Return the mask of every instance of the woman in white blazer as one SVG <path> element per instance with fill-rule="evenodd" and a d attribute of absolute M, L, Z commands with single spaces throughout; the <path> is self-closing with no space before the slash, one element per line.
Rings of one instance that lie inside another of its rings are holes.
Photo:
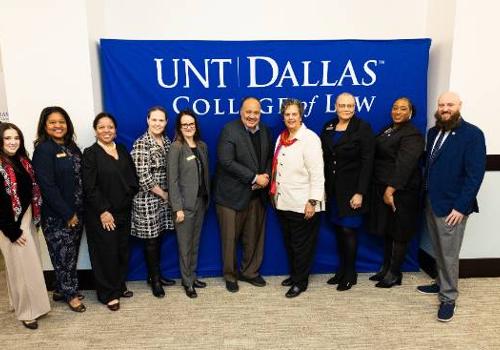
<path fill-rule="evenodd" d="M 307 289 L 309 274 L 313 261 L 320 222 L 319 212 L 324 210 L 324 179 L 322 151 L 320 138 L 302 123 L 302 118 L 304 110 L 302 103 L 295 99 L 287 99 L 282 103 L 281 110 L 286 128 L 277 138 L 273 160 L 270 193 L 281 224 L 290 265 L 290 277 L 283 281 L 281 285 L 290 287 L 285 297 L 292 298 L 297 296 Z"/>

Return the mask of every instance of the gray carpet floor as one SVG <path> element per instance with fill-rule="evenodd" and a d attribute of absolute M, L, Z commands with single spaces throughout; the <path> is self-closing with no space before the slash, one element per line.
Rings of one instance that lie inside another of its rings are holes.
<path fill-rule="evenodd" d="M 226 291 L 221 278 L 207 278 L 208 288 L 198 290 L 199 298 L 192 300 L 187 298 L 179 285 L 166 288 L 167 296 L 163 299 L 154 298 L 144 282 L 129 282 L 128 287 L 136 293 L 132 299 L 123 299 L 120 311 L 112 312 L 97 302 L 94 291 L 84 291 L 87 311 L 81 315 L 71 311 L 65 304 L 52 302 L 52 311 L 39 320 L 39 329 L 35 331 L 25 329 L 9 309 L 5 280 L 5 271 L 0 270 L 0 349 L 242 349 L 500 349 L 500 279 L 460 279 L 461 293 L 455 318 L 449 323 L 436 322 L 437 298 L 416 293 L 416 285 L 429 282 L 429 278 L 423 273 L 405 273 L 402 286 L 386 290 L 374 288 L 367 274 L 360 274 L 358 283 L 351 291 L 339 292 L 324 283 L 329 275 L 312 275 L 309 290 L 291 301 L 283 296 L 286 291 L 280 284 L 282 276 L 267 277 L 268 286 L 260 289 L 240 281 L 240 292 L 233 294 Z"/>

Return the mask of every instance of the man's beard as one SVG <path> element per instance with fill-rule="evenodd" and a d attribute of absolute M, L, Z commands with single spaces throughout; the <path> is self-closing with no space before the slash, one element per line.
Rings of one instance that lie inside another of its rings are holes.
<path fill-rule="evenodd" d="M 452 114 L 451 114 L 450 118 L 446 120 L 442 120 L 442 118 L 440 114 L 436 110 L 435 114 L 436 124 L 435 122 L 436 127 L 444 131 L 448 131 L 454 129 L 459 125 L 461 117 L 461 115 L 458 111 Z"/>

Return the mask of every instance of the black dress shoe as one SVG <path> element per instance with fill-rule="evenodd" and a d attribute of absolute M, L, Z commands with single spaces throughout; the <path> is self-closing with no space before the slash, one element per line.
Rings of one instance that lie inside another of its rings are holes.
<path fill-rule="evenodd" d="M 187 286 L 183 285 L 185 292 L 188 297 L 192 299 L 195 298 L 197 298 L 197 293 L 194 287 L 192 286 Z"/>
<path fill-rule="evenodd" d="M 29 329 L 34 330 L 38 328 L 38 325 L 37 320 L 29 320 L 27 321 L 22 321 L 22 323 L 25 327 Z"/>
<path fill-rule="evenodd" d="M 380 271 L 375 274 L 369 277 L 369 280 L 374 281 L 381 281 L 384 277 L 386 275 L 387 271 Z"/>
<path fill-rule="evenodd" d="M 176 284 L 176 282 L 175 280 L 164 277 L 160 277 L 160 282 L 162 286 L 172 286 Z M 148 277 L 147 282 L 149 284 L 151 284 L 151 277 Z"/>
<path fill-rule="evenodd" d="M 281 285 L 287 287 L 293 286 L 294 283 L 291 277 L 289 277 L 287 278 L 281 282 Z"/>
<path fill-rule="evenodd" d="M 126 291 L 122 292 L 122 297 L 129 298 L 133 297 L 134 294 L 133 291 L 128 290 L 124 290 Z"/>
<path fill-rule="evenodd" d="M 237 282 L 235 281 L 226 281 L 226 289 L 230 292 L 234 293 L 239 291 L 239 287 Z"/>
<path fill-rule="evenodd" d="M 375 287 L 380 288 L 391 288 L 396 285 L 401 285 L 402 283 L 402 273 L 397 274 L 391 273 L 393 272 L 388 272 L 384 278 L 375 285 Z"/>
<path fill-rule="evenodd" d="M 349 279 L 344 278 L 342 281 L 340 281 L 337 287 L 337 291 L 346 291 L 352 288 L 352 286 L 356 285 L 357 283 L 357 273 L 353 278 Z"/>
<path fill-rule="evenodd" d="M 118 301 L 117 303 L 111 304 L 107 304 L 107 308 L 112 311 L 118 311 L 120 308 L 120 304 Z"/>
<path fill-rule="evenodd" d="M 293 285 L 287 292 L 285 295 L 287 298 L 294 298 L 300 295 L 306 289 L 303 289 L 296 285 Z"/>
<path fill-rule="evenodd" d="M 335 285 L 340 283 L 343 277 L 343 274 L 336 273 L 334 276 L 327 281 L 327 284 L 331 285 Z"/>
<path fill-rule="evenodd" d="M 205 288 L 207 285 L 207 283 L 197 279 L 193 282 L 193 287 L 200 288 Z"/>
<path fill-rule="evenodd" d="M 266 281 L 261 277 L 263 276 L 257 275 L 257 276 L 253 278 L 249 278 L 242 275 L 240 275 L 239 278 L 239 280 L 247 282 L 255 286 L 259 287 L 263 287 L 266 285 Z"/>

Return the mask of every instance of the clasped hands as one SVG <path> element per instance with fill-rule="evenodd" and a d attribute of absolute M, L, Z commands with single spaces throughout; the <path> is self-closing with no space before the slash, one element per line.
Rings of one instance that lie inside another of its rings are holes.
<path fill-rule="evenodd" d="M 266 173 L 262 173 L 264 174 L 258 174 L 257 173 L 255 182 L 252 185 L 252 190 L 256 190 L 259 189 L 264 188 L 268 185 L 269 181 L 269 175 Z"/>

